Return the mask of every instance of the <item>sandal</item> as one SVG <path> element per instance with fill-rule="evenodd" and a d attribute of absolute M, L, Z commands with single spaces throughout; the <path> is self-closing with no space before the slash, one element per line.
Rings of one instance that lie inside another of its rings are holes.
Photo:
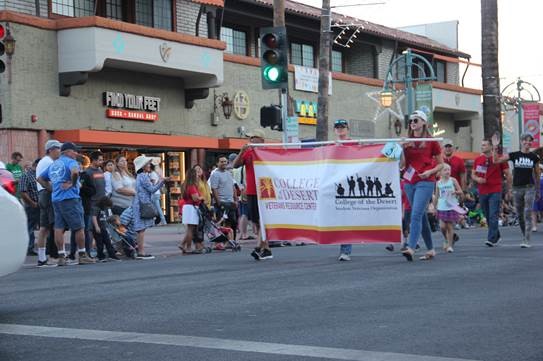
<path fill-rule="evenodd" d="M 178 247 L 181 251 L 183 255 L 190 254 L 193 252 L 190 250 L 185 249 L 182 245 L 178 245 Z"/>
<path fill-rule="evenodd" d="M 430 251 L 429 251 L 424 255 L 419 258 L 421 260 L 432 260 L 435 256 L 436 255 L 434 250 Z"/>
<path fill-rule="evenodd" d="M 413 255 L 416 253 L 413 250 L 408 247 L 405 249 L 401 251 L 402 255 L 408 260 L 406 261 L 412 262 L 413 260 Z"/>

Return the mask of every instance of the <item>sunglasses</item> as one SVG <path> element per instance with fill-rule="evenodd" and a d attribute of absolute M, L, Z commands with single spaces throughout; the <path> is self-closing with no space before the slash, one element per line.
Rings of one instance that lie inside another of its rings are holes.
<path fill-rule="evenodd" d="M 344 128 L 346 128 L 348 127 L 344 124 L 338 124 L 333 127 L 335 128 L 342 128 L 340 129 Z"/>
<path fill-rule="evenodd" d="M 410 119 L 409 122 L 409 123 L 413 123 L 417 124 L 419 122 L 419 118 L 412 118 L 414 119 Z"/>

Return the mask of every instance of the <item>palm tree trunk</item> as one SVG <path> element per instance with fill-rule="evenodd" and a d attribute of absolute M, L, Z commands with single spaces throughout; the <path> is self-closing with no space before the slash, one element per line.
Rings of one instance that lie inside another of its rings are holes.
<path fill-rule="evenodd" d="M 483 97 L 483 118 L 484 134 L 485 138 L 491 138 L 494 134 L 498 135 L 498 139 L 501 139 L 501 126 L 500 115 L 501 109 L 498 52 L 498 13 L 497 0 L 481 0 L 481 27 L 482 41 L 481 45 L 482 53 L 482 75 Z"/>
<path fill-rule="evenodd" d="M 329 73 L 331 38 L 330 24 L 331 16 L 330 0 L 323 0 L 321 19 L 320 46 L 319 47 L 319 67 L 318 98 L 317 121 L 316 137 L 317 141 L 324 141 L 328 140 L 328 126 L 329 98 L 328 94 L 329 88 Z"/>

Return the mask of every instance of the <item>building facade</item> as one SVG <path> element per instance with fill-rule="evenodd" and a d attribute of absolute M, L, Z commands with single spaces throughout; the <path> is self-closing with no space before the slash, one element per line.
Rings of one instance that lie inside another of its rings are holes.
<path fill-rule="evenodd" d="M 243 145 L 245 132 L 259 126 L 260 107 L 278 102 L 277 91 L 261 89 L 258 40 L 259 28 L 272 25 L 272 0 L 80 0 L 5 0 L 0 16 L 0 23 L 16 41 L 13 54 L 2 56 L 7 68 L 0 76 L 0 159 L 8 161 L 11 151 L 21 151 L 27 160 L 42 155 L 45 141 L 52 137 L 64 141 L 74 141 L 89 150 L 98 148 L 113 155 L 155 154 L 163 158 L 167 173 L 177 175 L 180 181 L 186 167 L 195 163 L 209 164 L 215 154 L 236 151 Z M 330 104 L 330 133 L 333 119 L 344 118 L 350 121 L 353 138 L 396 137 L 393 119 L 386 116 L 375 119 L 377 104 L 367 94 L 381 91 L 391 61 L 408 48 L 427 59 L 435 70 L 438 81 L 433 82 L 432 101 L 435 121 L 447 137 L 455 139 L 460 149 L 470 151 L 473 143 L 472 133 L 480 134 L 480 91 L 459 86 L 459 61 L 470 59 L 468 55 L 425 37 L 334 14 L 334 23 L 362 23 L 346 31 L 353 42 L 335 44 L 331 55 L 332 93 Z M 286 22 L 289 38 L 291 111 L 300 116 L 300 139 L 314 139 L 315 121 L 317 93 L 295 83 L 295 77 L 318 65 L 320 9 L 287 0 Z M 266 129 L 269 140 L 281 140 L 281 133 Z M 233 101 L 232 114 L 226 119 L 225 100 Z M 165 203 L 166 207 L 175 206 L 173 200 Z M 341 28 L 336 28 L 335 35 L 340 35 Z"/>

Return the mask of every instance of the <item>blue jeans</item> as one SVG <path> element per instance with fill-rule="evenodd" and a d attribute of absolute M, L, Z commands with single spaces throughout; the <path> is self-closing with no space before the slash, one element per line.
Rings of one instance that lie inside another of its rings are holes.
<path fill-rule="evenodd" d="M 40 219 L 40 208 L 25 207 L 25 211 L 27 216 L 27 228 L 29 236 L 28 251 L 33 251 L 35 244 L 35 236 L 34 232 L 39 225 Z"/>
<path fill-rule="evenodd" d="M 344 244 L 340 246 L 340 253 L 343 254 L 350 255 L 352 252 L 352 244 Z"/>
<path fill-rule="evenodd" d="M 161 195 L 157 194 L 153 194 L 152 197 L 152 202 L 153 202 L 158 213 L 160 218 L 160 222 L 161 224 L 165 224 L 167 223 L 160 204 Z"/>
<path fill-rule="evenodd" d="M 501 195 L 500 191 L 495 193 L 485 194 L 481 194 L 479 198 L 482 210 L 487 221 L 488 225 L 488 233 L 487 237 L 488 241 L 496 243 L 500 236 L 498 219 L 501 206 Z"/>
<path fill-rule="evenodd" d="M 84 214 L 84 220 L 85 228 L 84 226 L 85 243 L 85 247 L 86 251 L 89 256 L 91 255 L 92 236 L 91 232 L 91 228 L 92 218 L 90 214 Z M 71 232 L 70 239 L 70 255 L 73 257 L 78 250 L 75 239 L 75 232 Z"/>
<path fill-rule="evenodd" d="M 433 244 L 430 227 L 427 215 L 427 207 L 432 198 L 432 195 L 434 191 L 435 183 L 428 181 L 421 181 L 414 184 L 406 184 L 404 189 L 408 198 L 411 208 L 411 214 L 410 231 L 408 243 L 408 248 L 415 249 L 421 235 L 428 250 L 433 250 Z"/>

